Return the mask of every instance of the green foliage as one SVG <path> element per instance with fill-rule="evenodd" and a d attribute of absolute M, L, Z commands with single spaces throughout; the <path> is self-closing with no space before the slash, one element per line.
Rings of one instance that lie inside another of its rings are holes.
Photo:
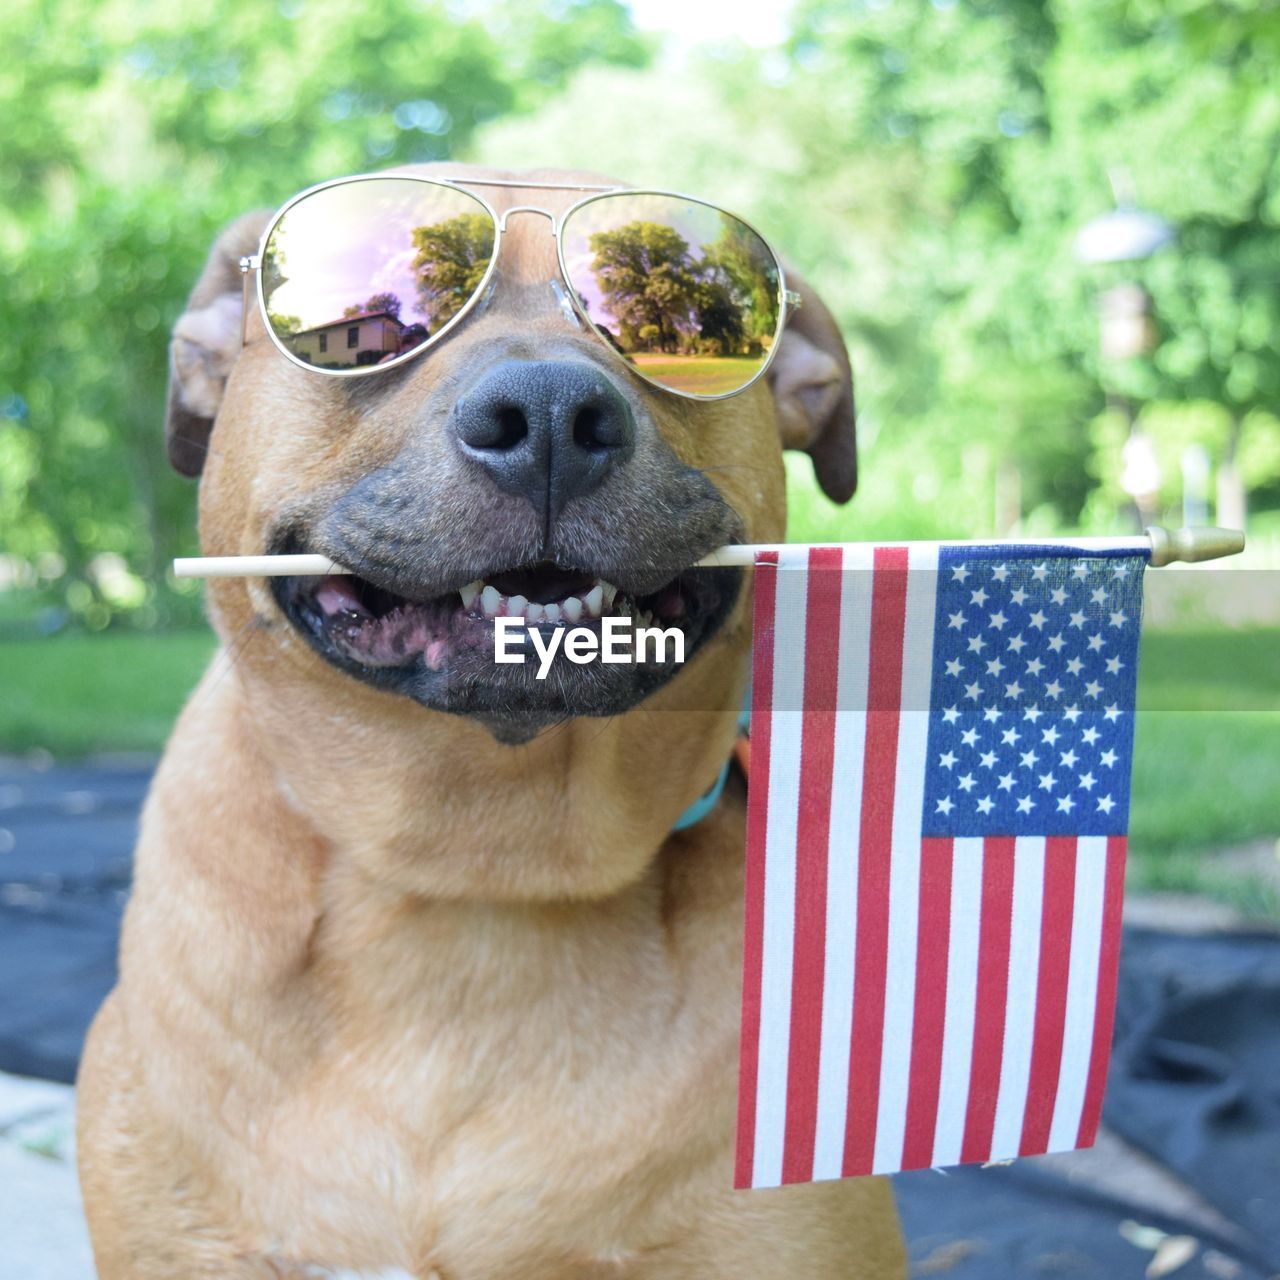
<path fill-rule="evenodd" d="M 413 244 L 417 252 L 413 265 L 418 278 L 419 305 L 431 331 L 440 328 L 456 315 L 476 291 L 490 265 L 494 246 L 494 230 L 491 217 L 485 213 L 460 214 L 440 223 L 414 228 Z"/>
<path fill-rule="evenodd" d="M 514 7 L 486 1 L 458 8 L 436 0 L 280 0 L 278 5 L 212 0 L 193 8 L 131 0 L 14 0 L 0 8 L 0 119 L 0 277 L 0 549 L 42 568 L 43 593 L 98 627 L 135 600 L 134 617 L 145 624 L 191 615 L 199 593 L 161 585 L 168 558 L 194 548 L 193 487 L 169 473 L 161 442 L 168 335 L 218 228 L 249 208 L 275 205 L 311 183 L 339 175 L 452 155 L 484 120 L 539 105 L 587 59 L 638 65 L 649 53 L 618 0 L 553 0 Z M 122 556 L 134 589 L 112 592 L 104 582 L 118 567 Z"/>

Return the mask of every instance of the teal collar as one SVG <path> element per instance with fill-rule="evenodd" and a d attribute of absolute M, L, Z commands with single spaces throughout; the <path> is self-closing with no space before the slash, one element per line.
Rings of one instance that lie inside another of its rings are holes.
<path fill-rule="evenodd" d="M 731 759 L 726 761 L 710 788 L 684 811 L 673 827 L 673 831 L 682 831 L 697 824 L 711 813 L 719 802 L 727 782 L 732 763 Z M 750 717 L 750 691 L 748 690 L 738 721 L 739 734 L 749 733 Z"/>

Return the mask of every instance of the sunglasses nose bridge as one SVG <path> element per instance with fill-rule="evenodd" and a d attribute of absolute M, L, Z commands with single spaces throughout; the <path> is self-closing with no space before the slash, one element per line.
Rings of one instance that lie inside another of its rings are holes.
<path fill-rule="evenodd" d="M 517 205 L 508 208 L 498 215 L 498 230 L 504 233 L 507 229 L 507 221 L 514 213 L 531 213 L 538 214 L 548 219 L 550 232 L 553 237 L 557 234 L 557 216 L 551 211 L 537 206 L 527 205 Z"/>

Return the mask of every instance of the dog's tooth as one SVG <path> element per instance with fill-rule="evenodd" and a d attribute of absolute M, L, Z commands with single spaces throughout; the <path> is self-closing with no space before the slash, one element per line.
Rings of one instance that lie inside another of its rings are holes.
<path fill-rule="evenodd" d="M 569 622 L 576 623 L 582 615 L 583 609 L 583 602 L 577 596 L 569 596 L 562 602 L 560 607 L 563 615 Z"/>
<path fill-rule="evenodd" d="M 587 594 L 583 599 L 586 610 L 591 616 L 599 616 L 602 610 L 603 600 L 603 593 L 601 585 L 597 583 Z"/>
<path fill-rule="evenodd" d="M 460 588 L 459 592 L 465 609 L 470 609 L 485 587 L 483 580 L 476 579 Z"/>
<path fill-rule="evenodd" d="M 506 616 L 511 617 L 520 617 L 524 615 L 529 602 L 526 597 L 516 594 L 507 599 Z"/>
<path fill-rule="evenodd" d="M 497 615 L 503 599 L 500 593 L 492 585 L 485 585 L 480 598 L 483 611 L 486 617 L 492 618 Z"/>
<path fill-rule="evenodd" d="M 561 618 L 561 608 L 560 604 L 552 602 L 544 605 L 543 610 L 545 620 L 549 623 L 558 623 Z"/>
<path fill-rule="evenodd" d="M 618 593 L 618 587 L 604 580 L 598 579 L 596 585 L 602 590 L 604 603 L 605 607 L 612 607 L 615 599 Z"/>
<path fill-rule="evenodd" d="M 538 602 L 529 602 L 525 611 L 526 620 L 530 623 L 539 623 L 544 620 L 545 612 L 545 606 Z"/>

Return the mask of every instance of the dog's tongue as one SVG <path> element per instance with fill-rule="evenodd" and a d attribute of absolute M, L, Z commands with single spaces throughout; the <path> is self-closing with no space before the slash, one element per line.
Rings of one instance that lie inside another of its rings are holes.
<path fill-rule="evenodd" d="M 332 616 L 344 611 L 355 613 L 361 616 L 369 616 L 370 612 L 358 597 L 352 579 L 344 576 L 326 576 L 315 591 L 315 600 L 326 615 Z"/>

